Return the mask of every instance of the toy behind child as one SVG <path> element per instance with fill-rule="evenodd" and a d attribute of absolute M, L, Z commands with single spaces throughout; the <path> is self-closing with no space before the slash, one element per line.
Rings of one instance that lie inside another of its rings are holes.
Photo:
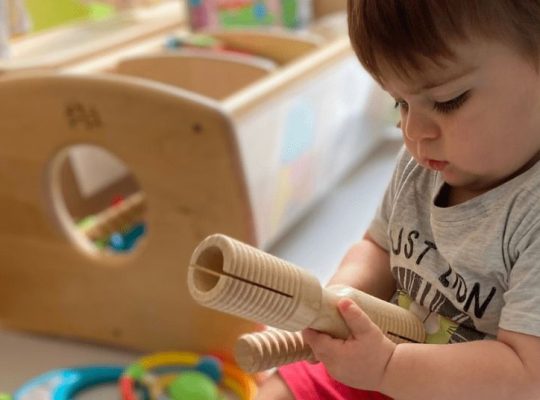
<path fill-rule="evenodd" d="M 312 8 L 312 0 L 188 0 L 191 25 L 194 30 L 206 29 L 240 27 L 269 26 L 283 26 L 289 28 L 297 28 L 305 26 L 311 20 Z"/>

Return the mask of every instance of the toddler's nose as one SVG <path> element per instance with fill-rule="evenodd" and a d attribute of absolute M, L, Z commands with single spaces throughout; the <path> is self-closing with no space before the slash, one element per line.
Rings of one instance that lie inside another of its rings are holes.
<path fill-rule="evenodd" d="M 401 125 L 406 139 L 415 142 L 426 140 L 431 140 L 436 139 L 440 135 L 440 131 L 439 127 L 435 121 L 427 116 L 420 113 L 409 112 L 405 120 Z"/>

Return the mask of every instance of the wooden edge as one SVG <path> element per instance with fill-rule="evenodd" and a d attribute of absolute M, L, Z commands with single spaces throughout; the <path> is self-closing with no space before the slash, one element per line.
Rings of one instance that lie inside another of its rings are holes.
<path fill-rule="evenodd" d="M 95 57 L 72 63 L 63 70 L 79 73 L 93 73 L 98 72 L 111 71 L 115 69 L 118 63 L 125 59 L 137 57 L 148 54 L 154 54 L 161 50 L 165 51 L 165 45 L 166 37 L 172 35 L 180 36 L 185 36 L 189 34 L 186 26 L 174 29 L 146 38 L 126 44 L 126 45 Z"/>
<path fill-rule="evenodd" d="M 136 76 L 165 83 L 180 87 L 220 100 L 264 77 L 275 69 L 275 64 L 268 60 L 250 56 L 229 54 L 208 50 L 192 50 L 149 56 L 137 57 L 120 62 L 116 69 L 111 72 L 127 75 Z"/>
<path fill-rule="evenodd" d="M 277 28 L 260 30 L 248 29 L 214 30 L 204 31 L 209 35 L 221 41 L 226 46 L 239 51 L 243 51 L 272 59 L 281 64 L 285 64 L 292 61 L 297 58 L 313 51 L 320 47 L 325 42 L 323 38 L 313 33 L 305 32 L 295 32 Z"/>
<path fill-rule="evenodd" d="M 186 59 L 206 60 L 212 63 L 222 64 L 235 64 L 248 67 L 268 73 L 276 69 L 277 65 L 272 61 L 262 57 L 239 54 L 235 54 L 231 52 L 221 52 L 213 50 L 197 49 L 182 49 L 182 50 L 166 53 L 149 54 L 140 56 L 130 57 L 121 60 L 117 65 L 116 72 L 121 72 L 123 67 L 132 63 L 142 62 L 147 63 L 158 63 Z"/>
<path fill-rule="evenodd" d="M 273 73 L 259 81 L 225 99 L 223 103 L 223 108 L 232 116 L 236 119 L 241 117 L 268 99 L 268 97 L 286 89 L 289 89 L 297 83 L 308 77 L 312 77 L 338 60 L 343 59 L 353 54 L 348 37 L 342 37 L 291 64 L 280 68 L 279 72 Z"/>
<path fill-rule="evenodd" d="M 204 30 L 202 33 L 221 38 L 225 40 L 229 38 L 247 38 L 254 37 L 262 40 L 266 38 L 269 40 L 281 40 L 287 42 L 289 41 L 293 43 L 305 43 L 312 46 L 317 46 L 321 44 L 321 38 L 314 34 L 312 34 L 308 31 L 295 31 L 277 27 L 272 27 L 268 28 L 260 28 L 256 29 L 248 28 L 237 28 Z"/>
<path fill-rule="evenodd" d="M 345 0 L 313 0 L 313 15 L 315 20 L 330 14 L 338 12 L 342 12 L 346 11 L 347 5 L 346 7 L 347 1 Z"/>

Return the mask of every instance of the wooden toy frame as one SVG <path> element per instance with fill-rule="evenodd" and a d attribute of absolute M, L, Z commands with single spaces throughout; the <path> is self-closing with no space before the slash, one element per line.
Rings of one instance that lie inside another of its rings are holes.
<path fill-rule="evenodd" d="M 148 350 L 180 347 L 204 351 L 232 344 L 232 333 L 253 325 L 197 310 L 194 319 L 192 303 L 186 299 L 185 270 L 190 250 L 209 231 L 221 229 L 253 242 L 247 197 L 230 122 L 214 103 L 197 98 L 193 94 L 161 85 L 124 79 L 41 75 L 34 78 L 16 79 L 2 82 L 0 102 L 1 136 L 0 154 L 1 166 L 0 209 L 4 210 L 0 230 L 3 245 L 1 250 L 0 289 L 3 299 L 0 305 L 2 324 L 28 330 L 73 336 Z M 148 238 L 133 255 L 112 257 L 87 253 L 74 244 L 60 202 L 54 200 L 51 160 L 68 146 L 76 143 L 90 143 L 110 151 L 129 165 L 148 201 L 147 221 L 149 233 Z M 87 110 L 94 109 L 98 114 L 100 123 L 70 120 L 65 112 L 71 101 Z M 23 120 L 10 118 L 24 113 L 28 116 Z M 122 114 L 117 110 L 130 110 Z"/>

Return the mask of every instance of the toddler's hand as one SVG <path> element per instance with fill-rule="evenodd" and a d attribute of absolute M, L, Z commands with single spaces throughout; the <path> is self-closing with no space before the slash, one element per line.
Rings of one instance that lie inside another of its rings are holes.
<path fill-rule="evenodd" d="M 356 304 L 351 299 L 342 299 L 337 303 L 340 312 L 351 332 L 351 336 L 345 340 L 333 338 L 326 334 L 310 329 L 303 330 L 304 339 L 312 349 L 316 358 L 324 364 L 329 374 L 335 379 L 346 385 L 367 390 L 377 390 L 380 386 L 384 377 L 386 367 L 397 345 L 384 336 L 382 332 Z"/>

